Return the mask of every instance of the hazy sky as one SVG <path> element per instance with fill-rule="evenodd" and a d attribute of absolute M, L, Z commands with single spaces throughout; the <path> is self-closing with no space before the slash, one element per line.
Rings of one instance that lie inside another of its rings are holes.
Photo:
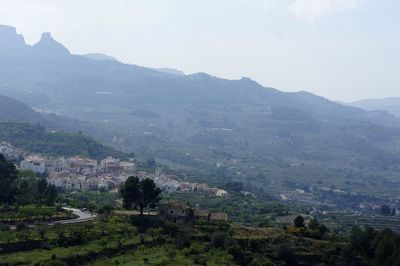
<path fill-rule="evenodd" d="M 370 97 L 400 96 L 400 0 L 394 0 L 115 0 L 0 0 L 0 23 L 17 27 L 18 32 L 24 35 L 28 43 L 33 44 L 40 38 L 41 32 L 48 31 L 74 53 L 101 52 L 115 57 L 122 61 L 150 67 L 174 67 L 187 73 L 204 72 L 230 79 L 237 79 L 245 75 L 266 86 L 272 86 L 285 91 L 305 90 L 334 99 L 348 101 Z"/>

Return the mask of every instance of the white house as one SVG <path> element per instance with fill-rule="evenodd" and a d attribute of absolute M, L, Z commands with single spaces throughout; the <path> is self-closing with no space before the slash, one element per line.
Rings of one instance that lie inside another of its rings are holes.
<path fill-rule="evenodd" d="M 21 169 L 25 169 L 30 170 L 34 172 L 39 174 L 43 174 L 46 173 L 46 161 L 44 158 L 37 156 L 29 156 L 24 159 L 26 160 L 21 161 Z"/>

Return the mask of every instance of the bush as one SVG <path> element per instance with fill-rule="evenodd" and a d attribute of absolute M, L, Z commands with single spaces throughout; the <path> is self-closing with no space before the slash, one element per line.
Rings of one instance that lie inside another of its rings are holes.
<path fill-rule="evenodd" d="M 177 233 L 179 228 L 178 227 L 175 223 L 167 222 L 165 222 L 163 228 L 165 233 L 168 234 L 173 237 L 176 236 Z"/>
<path fill-rule="evenodd" d="M 175 242 L 174 240 L 176 248 L 181 249 L 189 247 L 191 244 L 191 242 L 189 237 L 185 235 L 183 235 L 175 237 Z"/>
<path fill-rule="evenodd" d="M 300 215 L 299 215 L 294 219 L 293 223 L 294 221 L 294 226 L 297 227 L 305 227 L 305 225 L 303 217 Z"/>
<path fill-rule="evenodd" d="M 286 244 L 284 244 L 280 246 L 278 250 L 278 259 L 285 261 L 288 265 L 297 265 L 297 262 L 295 253 L 292 248 L 288 245 Z"/>
<path fill-rule="evenodd" d="M 0 231 L 4 231 L 2 232 L 9 231 L 10 230 L 10 226 L 6 224 L 0 224 Z"/>
<path fill-rule="evenodd" d="M 250 266 L 270 266 L 274 265 L 270 260 L 263 258 L 255 258 L 251 261 Z"/>
<path fill-rule="evenodd" d="M 224 249 L 228 241 L 228 235 L 224 232 L 217 232 L 212 235 L 212 243 L 215 248 L 220 248 Z"/>
<path fill-rule="evenodd" d="M 50 261 L 43 262 L 38 265 L 42 266 L 65 266 L 69 265 L 59 260 L 52 260 Z"/>
<path fill-rule="evenodd" d="M 239 265 L 247 265 L 245 253 L 242 250 L 240 246 L 236 244 L 236 245 L 231 246 L 228 251 L 228 253 L 232 255 L 235 261 L 238 262 Z"/>
<path fill-rule="evenodd" d="M 22 222 L 18 222 L 16 225 L 16 230 L 19 231 L 23 230 L 27 228 L 27 225 L 26 224 Z"/>

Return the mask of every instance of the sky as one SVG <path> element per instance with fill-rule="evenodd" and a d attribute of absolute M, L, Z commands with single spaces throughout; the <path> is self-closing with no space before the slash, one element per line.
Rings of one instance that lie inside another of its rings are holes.
<path fill-rule="evenodd" d="M 222 78 L 239 79 L 244 76 L 249 77 L 263 85 L 286 91 L 308 91 L 328 98 L 347 102 L 367 98 L 400 97 L 400 1 L 396 0 L 167 0 L 0 0 L 0 24 L 10 25 L 17 28 L 18 33 L 23 34 L 27 43 L 33 44 L 39 40 L 42 32 L 51 32 L 54 38 L 65 45 L 72 53 L 79 54 L 96 52 L 112 56 L 123 62 L 150 67 L 167 67 L 180 69 L 186 73 L 205 72 Z"/>

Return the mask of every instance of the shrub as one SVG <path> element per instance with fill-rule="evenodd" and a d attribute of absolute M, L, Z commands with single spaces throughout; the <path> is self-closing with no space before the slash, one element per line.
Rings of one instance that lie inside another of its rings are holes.
<path fill-rule="evenodd" d="M 278 259 L 285 261 L 288 265 L 297 265 L 297 262 L 295 253 L 292 248 L 288 245 L 286 244 L 284 244 L 280 246 L 278 250 Z"/>
<path fill-rule="evenodd" d="M 10 226 L 6 224 L 0 224 L 0 231 L 4 231 L 2 232 L 6 231 L 9 231 L 10 230 Z"/>
<path fill-rule="evenodd" d="M 305 225 L 303 217 L 300 215 L 299 215 L 294 219 L 293 223 L 294 221 L 294 226 L 297 227 L 305 227 Z"/>
<path fill-rule="evenodd" d="M 229 248 L 228 253 L 232 255 L 235 261 L 239 263 L 237 264 L 243 265 L 247 265 L 246 261 L 246 257 L 240 246 L 236 245 L 233 245 L 233 246 Z"/>
<path fill-rule="evenodd" d="M 19 231 L 23 230 L 27 228 L 27 225 L 26 224 L 22 222 L 18 222 L 16 225 L 16 230 Z"/>
<path fill-rule="evenodd" d="M 212 244 L 213 244 L 215 248 L 225 248 L 228 238 L 227 234 L 224 232 L 217 232 L 212 235 Z"/>

